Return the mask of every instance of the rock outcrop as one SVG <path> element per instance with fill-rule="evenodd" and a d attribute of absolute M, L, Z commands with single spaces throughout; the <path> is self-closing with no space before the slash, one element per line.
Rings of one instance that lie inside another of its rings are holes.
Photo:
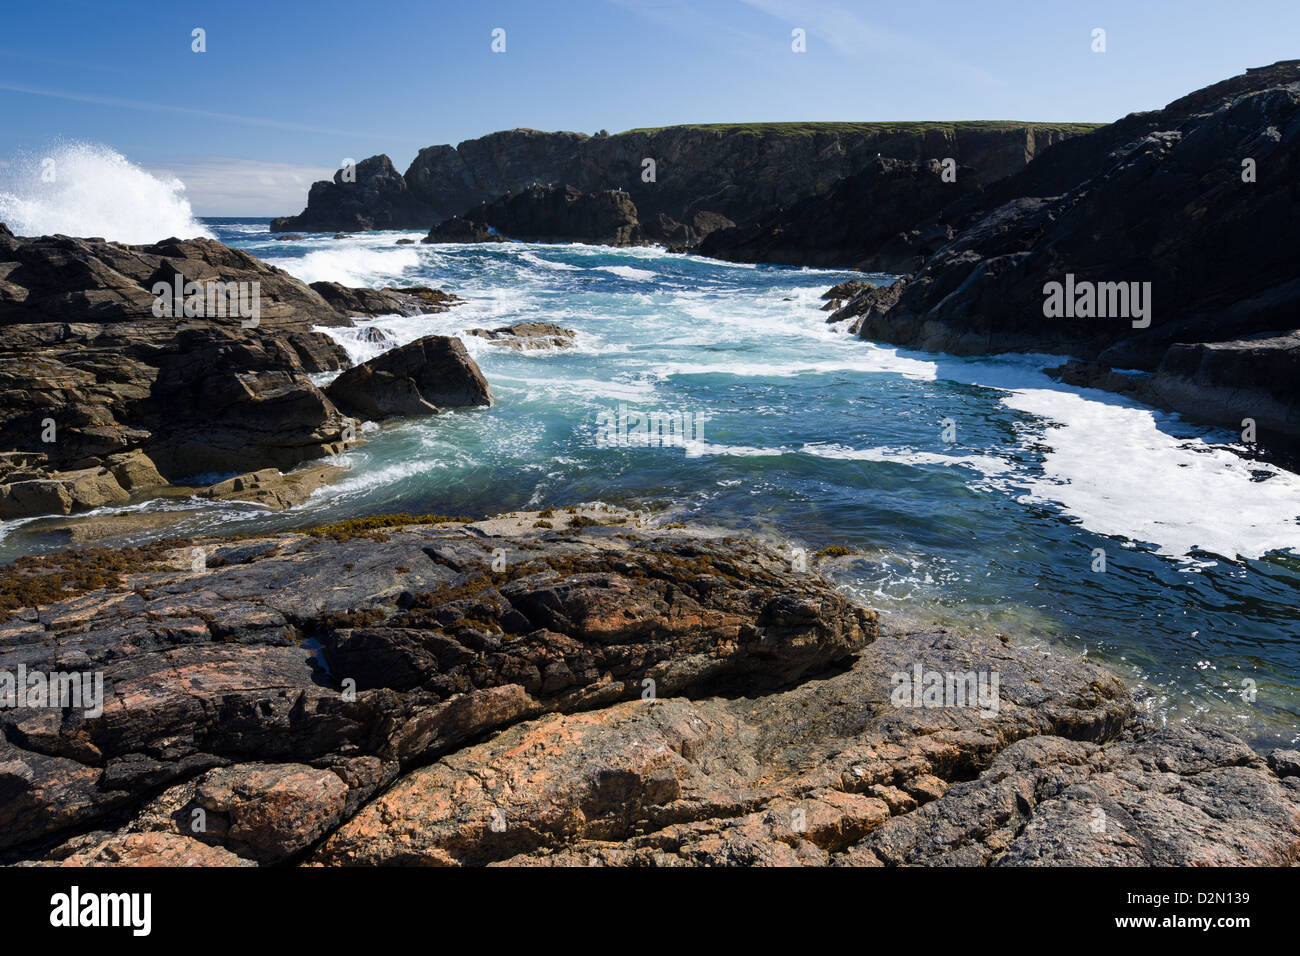
<path fill-rule="evenodd" d="M 309 192 L 307 209 L 300 215 L 273 219 L 269 229 L 273 232 L 322 231 L 328 232 L 402 228 L 416 225 L 423 227 L 438 217 L 434 209 L 410 191 L 406 182 L 387 156 L 382 154 L 360 161 L 352 169 L 336 171 L 332 182 L 320 181 L 313 184 Z"/>
<path fill-rule="evenodd" d="M 349 316 L 372 317 L 387 315 L 412 316 L 445 312 L 464 301 L 457 296 L 425 286 L 391 287 L 372 289 L 347 287 L 335 282 L 321 281 L 310 284 L 312 288 L 339 312 Z"/>
<path fill-rule="evenodd" d="M 347 414 L 368 420 L 376 420 L 388 417 L 434 414 L 441 408 L 491 405 L 491 391 L 481 372 L 459 339 L 446 336 L 427 336 L 345 371 L 327 387 L 325 395 Z"/>
<path fill-rule="evenodd" d="M 949 158 L 970 169 L 973 184 L 986 184 L 1016 172 L 1044 148 L 1092 128 L 1089 124 L 970 123 L 786 123 L 669 127 L 593 136 L 569 132 L 548 133 L 524 129 L 498 132 L 451 147 L 446 145 L 424 148 L 400 178 L 385 155 L 358 163 L 356 182 L 344 182 L 340 175 L 312 186 L 305 212 L 273 221 L 273 231 L 424 228 L 452 217 L 475 218 L 466 212 L 536 184 L 564 183 L 591 194 L 610 189 L 627 190 L 648 233 L 658 241 L 699 241 L 711 225 L 696 219 L 698 213 L 714 214 L 741 224 L 825 191 L 882 156 L 915 162 Z M 659 213 L 668 221 L 667 232 L 680 227 L 694 231 L 666 240 Z"/>
<path fill-rule="evenodd" d="M 572 346 L 576 335 L 576 331 L 551 323 L 526 321 L 492 329 L 469 329 L 464 334 L 485 339 L 491 344 L 504 346 L 516 351 L 555 348 L 567 348 Z"/>
<path fill-rule="evenodd" d="M 436 225 L 422 241 L 426 243 L 484 241 L 470 236 L 486 236 L 486 242 L 503 238 L 529 242 L 584 242 L 620 246 L 637 244 L 645 241 L 637 210 L 626 192 L 619 190 L 604 190 L 588 193 L 572 186 L 532 185 L 518 193 L 510 193 Z"/>
<path fill-rule="evenodd" d="M 44 514 L 67 514 L 126 502 L 150 489 L 208 474 L 225 475 L 268 469 L 287 471 L 302 462 L 343 451 L 347 417 L 311 382 L 310 374 L 345 368 L 348 356 L 333 340 L 312 328 L 351 324 L 351 316 L 443 311 L 460 300 L 431 289 L 357 290 L 322 282 L 320 292 L 242 252 L 210 240 L 169 240 L 143 247 L 61 236 L 22 239 L 0 231 L 0 520 Z M 158 308 L 157 283 L 182 290 L 182 299 L 165 294 L 165 308 Z"/>
<path fill-rule="evenodd" d="M 475 524 L 372 520 L 277 537 L 164 543 L 110 556 L 87 551 L 27 560 L 0 575 L 0 640 L 7 669 L 99 671 L 104 681 L 103 709 L 22 707 L 0 711 L 0 842 L 7 862 L 89 864 L 761 865 L 1288 864 L 1300 855 L 1300 784 L 1293 752 L 1262 757 L 1227 732 L 1201 727 L 1158 728 L 1138 717 L 1122 682 L 1097 666 L 997 639 L 887 624 L 778 552 L 715 532 L 637 528 L 627 512 L 511 514 Z M 907 683 L 929 672 L 972 692 L 940 706 Z"/>

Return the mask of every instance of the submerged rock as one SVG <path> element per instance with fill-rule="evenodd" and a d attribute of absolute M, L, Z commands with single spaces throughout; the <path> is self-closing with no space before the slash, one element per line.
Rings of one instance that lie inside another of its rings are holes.
<path fill-rule="evenodd" d="M 565 348 L 572 347 L 576 332 L 551 323 L 533 322 L 526 321 L 492 329 L 470 329 L 464 334 L 487 339 L 491 344 L 502 345 L 517 351 L 546 348 Z"/>

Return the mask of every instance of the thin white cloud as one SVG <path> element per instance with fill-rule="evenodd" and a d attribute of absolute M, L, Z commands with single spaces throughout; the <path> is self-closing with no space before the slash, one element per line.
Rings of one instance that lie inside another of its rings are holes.
<path fill-rule="evenodd" d="M 185 194 L 198 216 L 273 216 L 299 213 L 305 206 L 309 187 L 314 181 L 332 178 L 335 169 L 324 166 L 271 162 L 230 157 L 206 156 L 180 158 L 140 164 L 152 174 L 180 179 L 186 186 Z"/>
<path fill-rule="evenodd" d="M 127 109 L 187 115 L 246 125 L 342 136 L 380 138 L 382 134 L 343 130 L 283 121 L 261 117 L 255 117 L 189 108 L 122 98 L 48 89 L 8 83 L 0 83 L 0 90 L 25 94 Z"/>
<path fill-rule="evenodd" d="M 925 67 L 946 69 L 970 79 L 996 86 L 1006 86 L 1005 82 L 987 71 L 913 37 L 880 28 L 865 20 L 858 12 L 833 3 L 812 3 L 805 0 L 740 0 L 747 6 L 785 22 L 792 28 L 799 27 L 821 40 L 837 53 L 847 55 L 860 55 L 866 52 L 906 53 Z"/>

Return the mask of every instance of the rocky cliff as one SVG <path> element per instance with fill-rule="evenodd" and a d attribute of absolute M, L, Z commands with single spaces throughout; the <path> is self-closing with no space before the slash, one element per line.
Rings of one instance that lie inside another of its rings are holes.
<path fill-rule="evenodd" d="M 955 202 L 918 227 L 918 233 L 948 228 L 954 232 L 886 302 L 878 289 L 862 294 L 836 315 L 857 318 L 864 338 L 933 350 L 968 354 L 1013 351 L 1054 352 L 1096 361 L 1094 383 L 1115 382 L 1111 369 L 1151 371 L 1153 382 L 1133 384 L 1149 397 L 1194 417 L 1241 429 L 1244 418 L 1255 419 L 1262 441 L 1279 448 L 1300 443 L 1300 390 L 1294 334 L 1300 309 L 1300 277 L 1295 254 L 1300 234 L 1300 60 L 1248 72 L 1175 101 L 1163 110 L 1134 115 L 1048 151 L 1015 176 Z"/>
<path fill-rule="evenodd" d="M 593 136 L 570 132 L 502 131 L 453 146 L 434 146 L 421 150 L 404 175 L 398 176 L 387 156 L 373 157 L 357 165 L 355 182 L 344 182 L 341 170 L 332 181 L 314 184 L 304 212 L 272 221 L 273 231 L 309 230 L 324 231 L 376 228 L 424 228 L 535 184 L 566 184 L 586 192 L 625 189 L 646 222 L 662 214 L 681 223 L 691 223 L 698 212 L 716 213 L 740 224 L 826 190 L 863 169 L 879 156 L 919 162 L 950 157 L 968 169 L 972 184 L 990 183 L 1017 171 L 1046 147 L 1092 128 L 1088 125 L 973 122 L 969 123 L 792 123 L 669 127 Z"/>

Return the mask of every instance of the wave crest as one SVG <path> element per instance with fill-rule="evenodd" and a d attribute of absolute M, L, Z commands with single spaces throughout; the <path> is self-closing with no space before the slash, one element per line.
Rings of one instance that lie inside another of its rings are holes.
<path fill-rule="evenodd" d="M 0 218 L 15 234 L 32 236 L 56 234 L 99 237 L 134 244 L 152 243 L 167 237 L 189 238 L 214 236 L 198 222 L 184 193 L 185 185 L 178 179 L 156 177 L 105 145 L 75 142 L 12 161 L 0 171 Z"/>

